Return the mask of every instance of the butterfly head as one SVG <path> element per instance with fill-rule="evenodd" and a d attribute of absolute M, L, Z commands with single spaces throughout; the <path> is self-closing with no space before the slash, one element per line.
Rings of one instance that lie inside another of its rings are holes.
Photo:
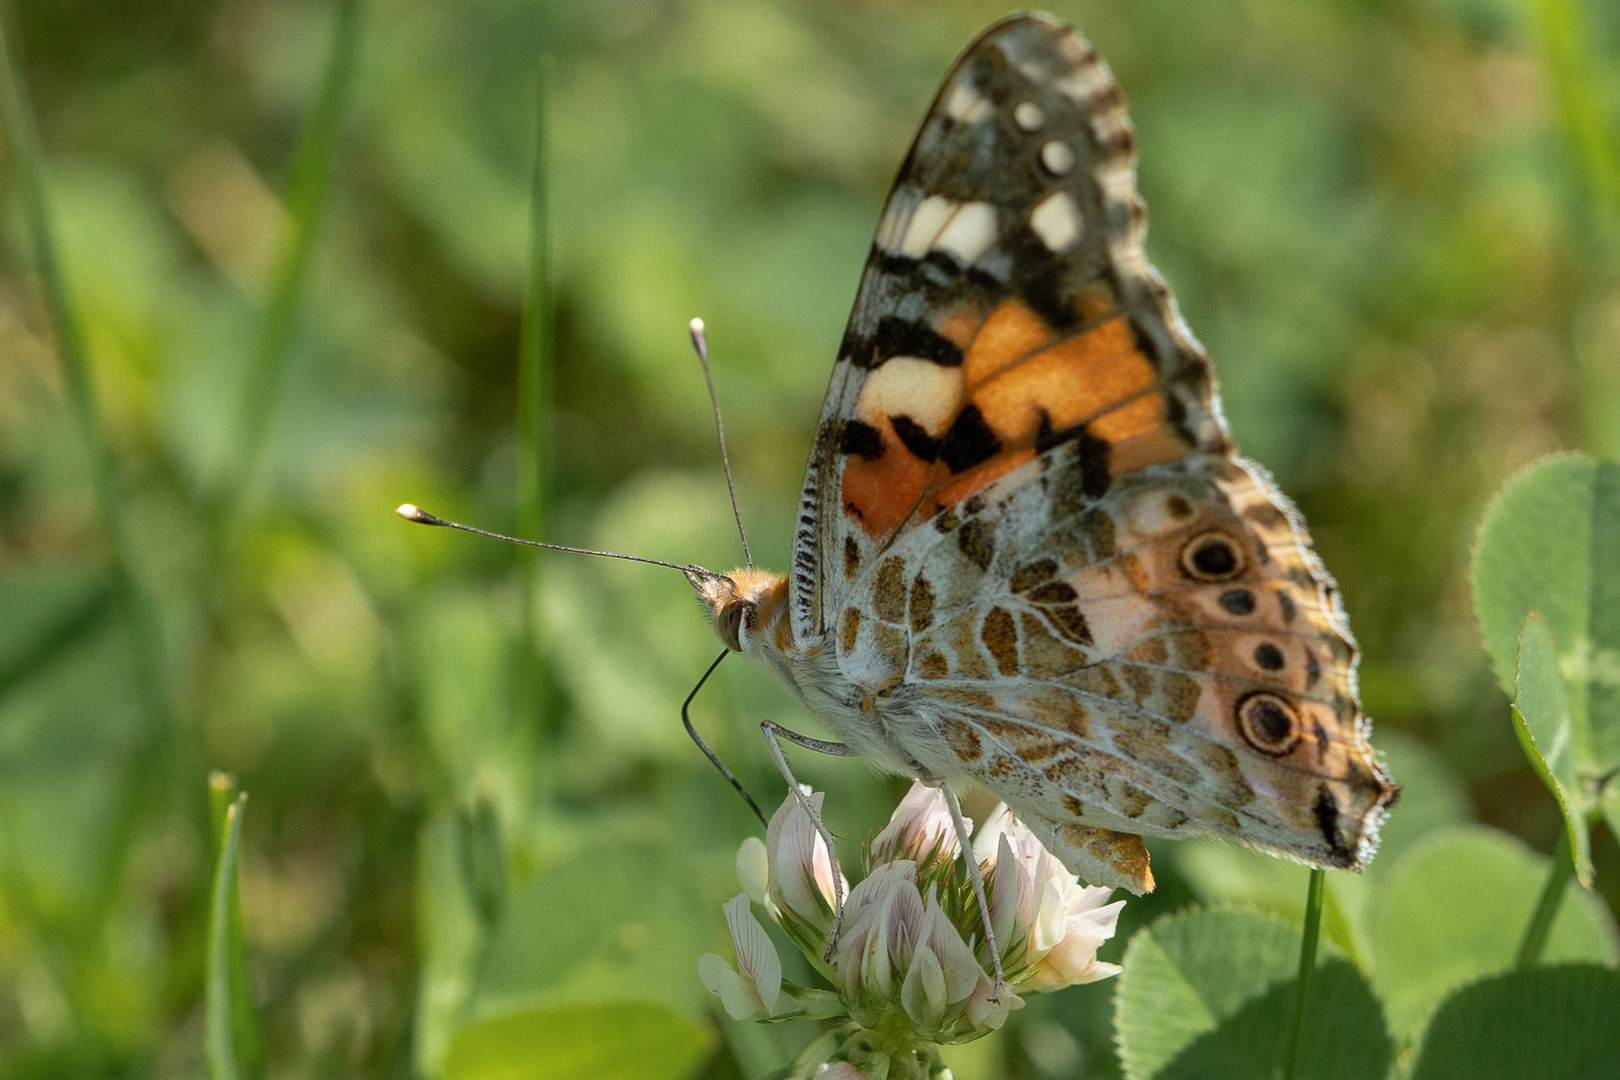
<path fill-rule="evenodd" d="M 734 571 L 728 575 L 688 573 L 688 578 L 713 620 L 717 635 L 728 648 L 737 652 L 747 652 L 768 642 L 781 648 L 784 644 L 783 635 L 789 633 L 787 617 L 787 580 L 785 576 L 758 569 L 749 568 Z"/>

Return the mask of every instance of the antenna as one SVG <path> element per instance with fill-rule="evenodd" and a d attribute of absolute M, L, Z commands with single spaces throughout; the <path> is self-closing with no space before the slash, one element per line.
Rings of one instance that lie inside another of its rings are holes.
<path fill-rule="evenodd" d="M 713 410 L 721 457 L 731 504 L 745 556 L 745 560 L 749 569 L 753 568 L 751 554 L 740 514 L 727 451 L 721 412 L 707 359 L 707 345 L 704 321 L 700 318 L 693 318 L 689 325 L 690 336 L 701 366 Z"/>
<path fill-rule="evenodd" d="M 551 550 L 590 555 L 662 566 L 679 570 L 687 574 L 706 579 L 722 579 L 726 576 L 695 565 L 678 564 L 656 559 L 600 550 L 578 548 L 513 537 L 481 529 L 438 517 L 412 504 L 406 503 L 396 508 L 396 513 L 406 520 L 420 524 L 455 529 L 511 543 Z"/>

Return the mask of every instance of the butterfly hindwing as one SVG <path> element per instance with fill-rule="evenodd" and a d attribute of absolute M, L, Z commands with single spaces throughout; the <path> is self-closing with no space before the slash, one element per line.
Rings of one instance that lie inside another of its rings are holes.
<path fill-rule="evenodd" d="M 849 595 L 836 643 L 841 665 L 864 685 L 882 687 L 885 720 L 918 762 L 932 774 L 970 778 L 998 793 L 1019 815 L 1089 838 L 1073 848 L 1105 848 L 1121 867 L 1147 867 L 1131 834 L 1179 837 L 1217 833 L 1324 865 L 1355 866 L 1372 854 L 1379 808 L 1391 793 L 1368 748 L 1354 683 L 1355 651 L 1334 593 L 1291 514 L 1257 467 L 1238 459 L 1200 453 L 1120 477 L 1101 498 L 1087 497 L 1079 448 L 1066 446 L 1039 458 L 1034 479 L 1004 478 L 937 518 L 934 527 L 904 532 Z M 1090 866 L 1087 880 L 1143 890 L 1147 880 Z"/>

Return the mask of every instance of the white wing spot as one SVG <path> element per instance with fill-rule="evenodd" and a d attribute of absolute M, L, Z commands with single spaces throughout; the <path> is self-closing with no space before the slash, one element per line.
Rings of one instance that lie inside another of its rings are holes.
<path fill-rule="evenodd" d="M 1130 127 L 1129 116 L 1123 108 L 1114 108 L 1093 114 L 1089 125 L 1096 141 L 1105 145 L 1117 141 L 1126 135 Z"/>
<path fill-rule="evenodd" d="M 918 193 L 913 189 L 895 193 L 885 211 L 876 231 L 875 242 L 879 248 L 892 253 L 896 251 L 904 235 L 912 213 L 916 205 Z"/>
<path fill-rule="evenodd" d="M 952 253 L 963 266 L 972 265 L 990 246 L 997 234 L 997 222 L 995 208 L 987 202 L 973 202 L 962 205 L 939 234 L 931 247 Z"/>
<path fill-rule="evenodd" d="M 1080 212 L 1073 199 L 1067 192 L 1059 191 L 1053 193 L 1036 206 L 1030 216 L 1030 226 L 1049 249 L 1055 252 L 1062 252 L 1071 247 L 1081 235 L 1082 223 Z"/>
<path fill-rule="evenodd" d="M 1066 175 L 1073 166 L 1075 159 L 1072 149 L 1064 142 L 1054 140 L 1046 143 L 1041 147 L 1040 156 L 1042 163 L 1049 172 L 1057 176 Z"/>
<path fill-rule="evenodd" d="M 896 356 L 890 358 L 868 375 L 858 397 L 856 411 L 861 419 L 881 431 L 887 429 L 891 416 L 906 415 L 932 436 L 941 435 L 959 408 L 962 389 L 962 368 L 947 367 L 916 357 Z"/>
<path fill-rule="evenodd" d="M 1018 126 L 1024 130 L 1031 132 L 1037 130 L 1043 126 L 1046 118 L 1043 110 L 1036 104 L 1032 102 L 1022 102 L 1014 109 L 1014 119 Z"/>
<path fill-rule="evenodd" d="M 1083 105 L 1089 102 L 1091 98 L 1111 84 L 1112 79 L 1106 67 L 1099 63 L 1092 63 L 1082 68 L 1074 74 L 1052 80 L 1052 86 L 1059 91 L 1078 103 Z"/>
<path fill-rule="evenodd" d="M 959 205 L 942 196 L 934 195 L 926 198 L 918 205 L 911 218 L 899 247 L 899 254 L 920 260 L 928 251 Z"/>
<path fill-rule="evenodd" d="M 965 124 L 973 124 L 984 118 L 991 111 L 991 105 L 971 83 L 964 80 L 953 88 L 946 104 L 946 113 L 953 119 Z"/>

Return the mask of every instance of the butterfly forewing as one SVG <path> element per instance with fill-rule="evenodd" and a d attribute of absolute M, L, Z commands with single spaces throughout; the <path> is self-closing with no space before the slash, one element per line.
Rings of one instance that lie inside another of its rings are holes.
<path fill-rule="evenodd" d="M 908 522 L 932 516 L 1056 445 L 1074 440 L 1084 446 L 1094 482 L 1193 450 L 1224 451 L 1228 442 L 1215 413 L 1208 361 L 1174 312 L 1168 293 L 1141 253 L 1144 212 L 1134 184 L 1134 136 L 1120 91 L 1100 58 L 1068 29 L 1044 17 L 1021 16 L 996 25 L 971 44 L 946 78 L 904 163 L 884 209 L 828 393 L 807 480 L 794 561 L 796 630 L 820 631 L 837 616 L 833 602 L 853 573 Z"/>

